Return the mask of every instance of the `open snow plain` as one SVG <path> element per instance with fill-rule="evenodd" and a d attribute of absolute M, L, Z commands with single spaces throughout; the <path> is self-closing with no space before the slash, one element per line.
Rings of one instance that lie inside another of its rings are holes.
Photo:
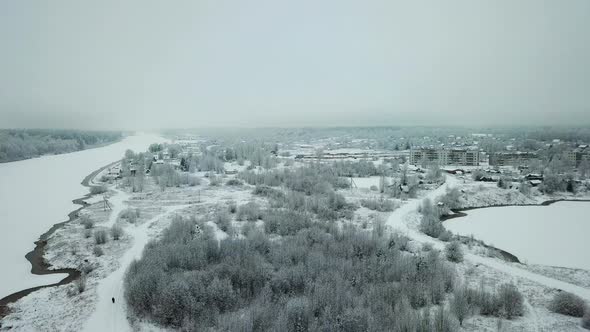
<path fill-rule="evenodd" d="M 67 220 L 68 213 L 78 208 L 72 201 L 88 193 L 88 189 L 80 184 L 86 176 L 101 167 L 121 158 L 126 150 L 144 151 L 152 143 L 165 140 L 158 136 L 145 134 L 128 137 L 117 143 L 102 147 L 66 154 L 46 156 L 27 160 L 0 164 L 0 264 L 2 272 L 0 276 L 0 298 L 21 290 L 45 284 L 57 282 L 67 275 L 57 275 L 37 276 L 30 273 L 31 264 L 23 257 L 34 248 L 34 242 L 54 224 Z"/>

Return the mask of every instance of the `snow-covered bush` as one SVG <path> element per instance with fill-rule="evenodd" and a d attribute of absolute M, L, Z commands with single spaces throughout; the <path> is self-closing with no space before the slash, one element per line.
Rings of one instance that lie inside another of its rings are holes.
<path fill-rule="evenodd" d="M 101 257 L 100 256 L 104 255 L 104 251 L 98 246 L 94 246 L 93 250 L 93 254 L 97 257 Z"/>
<path fill-rule="evenodd" d="M 86 276 L 83 272 L 75 282 L 75 286 L 78 293 L 82 293 L 85 291 L 86 287 Z"/>
<path fill-rule="evenodd" d="M 111 229 L 110 228 L 111 236 L 113 239 L 114 240 L 118 240 L 123 236 L 124 232 L 121 226 L 117 225 L 113 225 Z"/>
<path fill-rule="evenodd" d="M 529 196 L 531 193 L 531 186 L 528 182 L 524 181 L 520 183 L 519 188 L 520 193 L 521 193 L 526 196 Z"/>
<path fill-rule="evenodd" d="M 500 177 L 500 178 L 497 183 L 497 187 L 503 189 L 508 189 L 510 188 L 511 182 L 510 178 L 506 177 Z"/>
<path fill-rule="evenodd" d="M 98 186 L 91 186 L 90 189 L 90 193 L 93 195 L 106 193 L 107 191 L 107 187 L 102 185 Z"/>
<path fill-rule="evenodd" d="M 214 223 L 223 231 L 227 233 L 229 230 L 231 226 L 231 217 L 226 209 L 219 207 L 218 207 L 214 213 L 212 218 Z"/>
<path fill-rule="evenodd" d="M 200 184 L 201 183 L 200 178 L 194 175 L 192 175 L 188 173 L 181 173 L 179 176 L 179 181 L 181 185 L 187 185 L 193 187 Z"/>
<path fill-rule="evenodd" d="M 480 181 L 486 175 L 484 171 L 480 169 L 476 169 L 478 170 L 473 171 L 472 176 L 473 180 L 476 181 Z"/>
<path fill-rule="evenodd" d="M 441 169 L 440 168 L 437 164 L 432 164 L 428 169 L 426 173 L 425 179 L 429 182 L 431 183 L 440 182 L 444 182 L 444 176 Z"/>
<path fill-rule="evenodd" d="M 288 235 L 295 235 L 299 230 L 310 227 L 311 223 L 310 215 L 296 211 L 281 209 L 269 209 L 264 212 L 263 218 L 265 222 L 264 227 L 267 234 L 278 234 L 283 236 Z"/>
<path fill-rule="evenodd" d="M 209 177 L 208 175 L 209 181 L 209 185 L 212 186 L 217 186 L 221 185 L 221 177 L 219 176 L 213 175 L 215 174 L 210 173 Z"/>
<path fill-rule="evenodd" d="M 458 331 L 459 329 L 458 323 L 456 318 L 452 314 L 452 313 L 447 310 L 442 306 L 439 306 L 435 314 L 434 319 L 434 326 L 433 331 L 447 332 Z"/>
<path fill-rule="evenodd" d="M 514 284 L 505 284 L 500 287 L 498 292 L 499 302 L 504 314 L 507 319 L 511 319 L 517 316 L 522 316 L 524 313 L 524 300 L 522 295 Z"/>
<path fill-rule="evenodd" d="M 108 239 L 108 236 L 106 231 L 107 230 L 102 229 L 94 231 L 94 236 L 95 244 L 99 245 L 102 244 L 106 243 Z"/>
<path fill-rule="evenodd" d="M 226 182 L 227 187 L 228 186 L 239 186 L 243 185 L 243 182 L 241 180 L 237 179 L 231 179 Z"/>
<path fill-rule="evenodd" d="M 85 229 L 90 229 L 94 227 L 95 222 L 87 215 L 84 214 L 80 216 L 80 223 L 83 225 Z"/>
<path fill-rule="evenodd" d="M 239 206 L 237 212 L 236 219 L 242 221 L 246 220 L 249 221 L 257 221 L 257 220 L 262 218 L 262 213 L 259 205 L 255 202 L 249 202 L 247 203 Z"/>
<path fill-rule="evenodd" d="M 487 316 L 504 317 L 502 318 L 511 319 L 517 316 L 522 316 L 524 312 L 524 300 L 521 293 L 518 290 L 514 284 L 503 284 L 495 291 L 489 292 L 483 289 L 483 285 L 479 290 L 467 289 L 467 296 L 470 306 L 479 308 L 480 314 Z"/>
<path fill-rule="evenodd" d="M 460 242 L 458 241 L 452 241 L 445 246 L 445 255 L 448 260 L 455 263 L 458 263 L 463 261 L 463 253 Z"/>
<path fill-rule="evenodd" d="M 135 223 L 140 216 L 141 213 L 139 209 L 137 209 L 127 208 L 120 212 L 119 217 L 119 219 L 123 219 L 130 223 Z"/>
<path fill-rule="evenodd" d="M 420 226 L 420 230 L 427 235 L 437 238 L 444 230 L 443 226 L 439 219 L 439 214 L 430 200 L 426 198 L 423 202 L 419 209 L 419 210 L 422 215 Z"/>
<path fill-rule="evenodd" d="M 443 205 L 446 209 L 450 209 L 450 210 L 459 208 L 461 203 L 460 198 L 461 194 L 458 188 L 454 187 L 450 189 L 447 186 L 445 194 L 437 200 L 442 203 L 443 203 Z"/>
<path fill-rule="evenodd" d="M 439 234 L 438 239 L 444 242 L 448 242 L 452 240 L 453 238 L 453 233 L 450 231 L 445 229 Z"/>
<path fill-rule="evenodd" d="M 586 304 L 584 300 L 574 294 L 565 291 L 561 291 L 555 295 L 549 305 L 549 309 L 554 312 L 565 315 L 576 317 L 582 317 L 586 308 Z"/>
<path fill-rule="evenodd" d="M 233 214 L 237 212 L 237 206 L 236 202 L 232 200 L 233 201 L 228 201 L 228 211 Z"/>
<path fill-rule="evenodd" d="M 365 199 L 361 199 L 361 206 L 365 207 L 371 210 L 374 210 L 382 212 L 389 212 L 393 211 L 396 207 L 396 205 L 394 201 L 389 199 L 385 199 L 385 198 L 381 196 L 380 198 Z"/>

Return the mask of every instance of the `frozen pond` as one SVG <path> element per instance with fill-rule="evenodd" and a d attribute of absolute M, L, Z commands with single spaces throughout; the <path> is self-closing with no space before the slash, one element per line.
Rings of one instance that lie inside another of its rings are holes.
<path fill-rule="evenodd" d="M 34 248 L 34 242 L 54 224 L 67 220 L 68 213 L 78 208 L 72 201 L 88 193 L 88 189 L 80 184 L 86 176 L 97 169 L 121 158 L 126 150 L 145 151 L 150 143 L 163 141 L 162 137 L 145 134 L 127 137 L 120 142 L 103 147 L 66 154 L 47 156 L 26 160 L 0 164 L 0 298 L 21 290 L 58 281 L 67 275 L 56 275 L 38 276 L 30 274 L 31 264 L 23 257 Z"/>
<path fill-rule="evenodd" d="M 445 226 L 455 233 L 467 236 L 471 234 L 487 243 L 516 255 L 521 261 L 529 263 L 564 267 L 590 269 L 590 242 L 587 237 L 590 232 L 590 202 L 559 202 L 546 206 L 493 207 L 466 211 L 467 216 L 449 220 L 445 222 Z"/>

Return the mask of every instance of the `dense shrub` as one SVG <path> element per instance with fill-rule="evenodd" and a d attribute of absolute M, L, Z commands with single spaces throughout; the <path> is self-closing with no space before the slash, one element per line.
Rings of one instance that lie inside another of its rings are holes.
<path fill-rule="evenodd" d="M 420 207 L 420 212 L 422 215 L 420 226 L 420 230 L 427 235 L 433 237 L 438 238 L 443 231 L 445 230 L 439 218 L 439 214 L 437 210 L 429 199 L 425 199 Z"/>
<path fill-rule="evenodd" d="M 89 229 L 93 228 L 95 223 L 88 215 L 81 215 L 79 219 L 80 219 L 80 223 L 84 226 L 84 228 L 88 230 Z"/>
<path fill-rule="evenodd" d="M 460 197 L 461 195 L 459 189 L 455 187 L 450 189 L 447 186 L 445 195 L 438 199 L 439 202 L 443 203 L 444 207 L 447 209 L 456 209 L 460 207 L 461 202 Z"/>
<path fill-rule="evenodd" d="M 251 221 L 256 221 L 262 218 L 262 212 L 259 205 L 255 202 L 249 202 L 247 203 L 239 206 L 237 212 L 237 217 L 236 215 L 237 220 L 244 221 L 244 220 Z"/>
<path fill-rule="evenodd" d="M 140 216 L 140 211 L 141 210 L 137 209 L 128 208 L 120 212 L 119 217 L 121 219 L 123 219 L 130 223 L 135 223 Z"/>
<path fill-rule="evenodd" d="M 111 235 L 113 239 L 114 240 L 118 240 L 123 236 L 124 232 L 121 226 L 117 225 L 113 225 L 110 231 L 111 231 Z"/>
<path fill-rule="evenodd" d="M 228 211 L 233 214 L 237 212 L 237 205 L 235 201 L 228 201 L 227 206 L 228 204 Z"/>
<path fill-rule="evenodd" d="M 239 186 L 243 185 L 243 182 L 238 179 L 231 179 L 226 182 L 227 187 L 228 186 Z"/>
<path fill-rule="evenodd" d="M 93 195 L 106 193 L 107 192 L 107 188 L 108 187 L 100 185 L 102 186 L 91 186 L 90 189 L 90 193 Z"/>
<path fill-rule="evenodd" d="M 334 161 L 331 166 L 335 173 L 339 176 L 350 177 L 350 176 L 361 177 L 366 177 L 379 175 L 379 172 L 372 161 L 362 160 L 352 162 L 354 161 Z"/>
<path fill-rule="evenodd" d="M 308 195 L 315 193 L 326 193 L 329 189 L 348 188 L 351 184 L 344 178 L 337 176 L 331 168 L 325 165 L 319 164 L 315 164 L 309 166 L 292 169 L 288 169 L 274 170 L 263 172 L 245 171 L 238 174 L 239 178 L 252 185 L 264 185 L 273 187 L 283 185 L 288 189 L 304 193 Z"/>
<path fill-rule="evenodd" d="M 295 235 L 299 230 L 310 227 L 311 221 L 309 214 L 299 212 L 290 210 L 280 209 L 269 209 L 265 211 L 263 218 L 265 222 L 264 226 L 266 233 L 283 235 Z"/>
<path fill-rule="evenodd" d="M 503 310 L 504 315 L 508 319 L 518 316 L 522 316 L 524 312 L 524 302 L 522 294 L 518 290 L 515 285 L 511 284 L 505 284 L 500 287 L 498 292 L 499 298 L 499 302 Z"/>
<path fill-rule="evenodd" d="M 78 293 L 83 293 L 86 289 L 86 283 L 87 279 L 85 274 L 83 272 L 75 282 L 75 286 Z"/>
<path fill-rule="evenodd" d="M 323 330 L 346 331 L 391 330 L 394 325 L 416 331 L 420 326 L 437 327 L 437 331 L 451 330 L 456 319 L 446 309 L 437 315 L 428 315 L 420 309 L 442 303 L 446 292 L 453 291 L 454 269 L 433 250 L 421 256 L 399 251 L 395 238 L 382 237 L 347 226 L 341 229 L 327 222 L 314 222 L 309 227 L 291 230 L 278 241 L 270 241 L 263 232 L 253 229 L 246 233 L 244 238 L 230 238 L 217 242 L 209 232 L 199 231 L 198 221 L 177 217 L 159 240 L 148 244 L 141 259 L 131 264 L 125 278 L 125 297 L 133 313 L 143 318 L 148 318 L 167 326 L 188 330 L 273 330 L 288 331 Z M 282 219 L 277 217 L 277 229 L 281 229 Z"/>
<path fill-rule="evenodd" d="M 97 230 L 94 232 L 94 236 L 95 244 L 99 245 L 102 244 L 106 243 L 108 239 L 108 236 L 106 230 L 102 229 L 101 230 Z"/>
<path fill-rule="evenodd" d="M 460 242 L 458 241 L 452 241 L 445 246 L 445 254 L 447 259 L 452 262 L 457 263 L 462 262 L 463 260 L 463 253 Z"/>
<path fill-rule="evenodd" d="M 492 316 L 510 319 L 517 316 L 522 316 L 524 312 L 524 300 L 522 295 L 518 290 L 514 284 L 503 284 L 494 292 L 490 292 L 483 290 L 483 284 L 480 290 L 468 290 L 468 301 L 471 306 L 478 307 L 481 314 L 485 316 Z"/>
<path fill-rule="evenodd" d="M 393 211 L 396 207 L 395 202 L 392 200 L 381 197 L 378 199 L 375 198 L 371 199 L 362 199 L 361 202 L 361 206 L 365 207 L 369 209 L 378 211 L 383 212 L 388 212 Z"/>
<path fill-rule="evenodd" d="M 228 232 L 231 226 L 231 217 L 226 209 L 221 207 L 218 207 L 214 213 L 213 216 L 213 221 L 219 228 L 220 229 L 225 232 Z"/>
<path fill-rule="evenodd" d="M 554 312 L 575 317 L 583 317 L 586 306 L 585 301 L 581 298 L 569 292 L 561 291 L 555 295 L 549 305 L 549 309 Z"/>
<path fill-rule="evenodd" d="M 93 249 L 93 254 L 98 257 L 102 256 L 104 253 L 104 251 L 99 246 L 95 246 Z"/>

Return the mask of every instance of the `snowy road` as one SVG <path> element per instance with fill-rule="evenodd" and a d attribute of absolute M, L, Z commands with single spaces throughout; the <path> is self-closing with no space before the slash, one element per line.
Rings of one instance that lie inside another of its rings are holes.
<path fill-rule="evenodd" d="M 153 222 L 166 217 L 172 213 L 187 206 L 188 205 L 180 205 L 166 207 L 164 212 L 138 226 L 134 225 L 130 225 L 124 230 L 133 237 L 133 245 L 123 256 L 119 262 L 119 268 L 104 279 L 101 280 L 97 288 L 98 300 L 94 312 L 85 324 L 84 331 L 132 331 L 127 318 L 127 309 L 124 297 L 124 289 L 123 285 L 124 275 L 128 267 L 133 260 L 140 258 L 143 250 L 150 238 L 148 231 Z M 113 210 L 122 210 L 124 206 L 122 203 L 126 194 L 121 192 L 110 200 L 115 204 Z M 118 216 L 114 212 L 111 216 Z M 112 304 L 112 298 L 116 300 Z"/>
<path fill-rule="evenodd" d="M 454 176 L 447 176 L 446 183 L 438 188 L 430 192 L 421 199 L 415 199 L 408 202 L 390 215 L 386 223 L 391 228 L 399 231 L 412 239 L 421 243 L 430 243 L 439 250 L 443 250 L 445 243 L 421 233 L 414 225 L 410 224 L 408 214 L 416 211 L 424 198 L 429 198 L 433 200 L 437 197 L 444 194 L 447 186 L 450 187 L 456 186 L 459 182 Z M 483 264 L 487 266 L 515 277 L 523 278 L 538 283 L 547 287 L 564 290 L 576 294 L 590 302 L 590 289 L 534 273 L 503 262 L 497 259 L 475 255 L 470 253 L 466 253 L 464 258 L 475 263 Z"/>

